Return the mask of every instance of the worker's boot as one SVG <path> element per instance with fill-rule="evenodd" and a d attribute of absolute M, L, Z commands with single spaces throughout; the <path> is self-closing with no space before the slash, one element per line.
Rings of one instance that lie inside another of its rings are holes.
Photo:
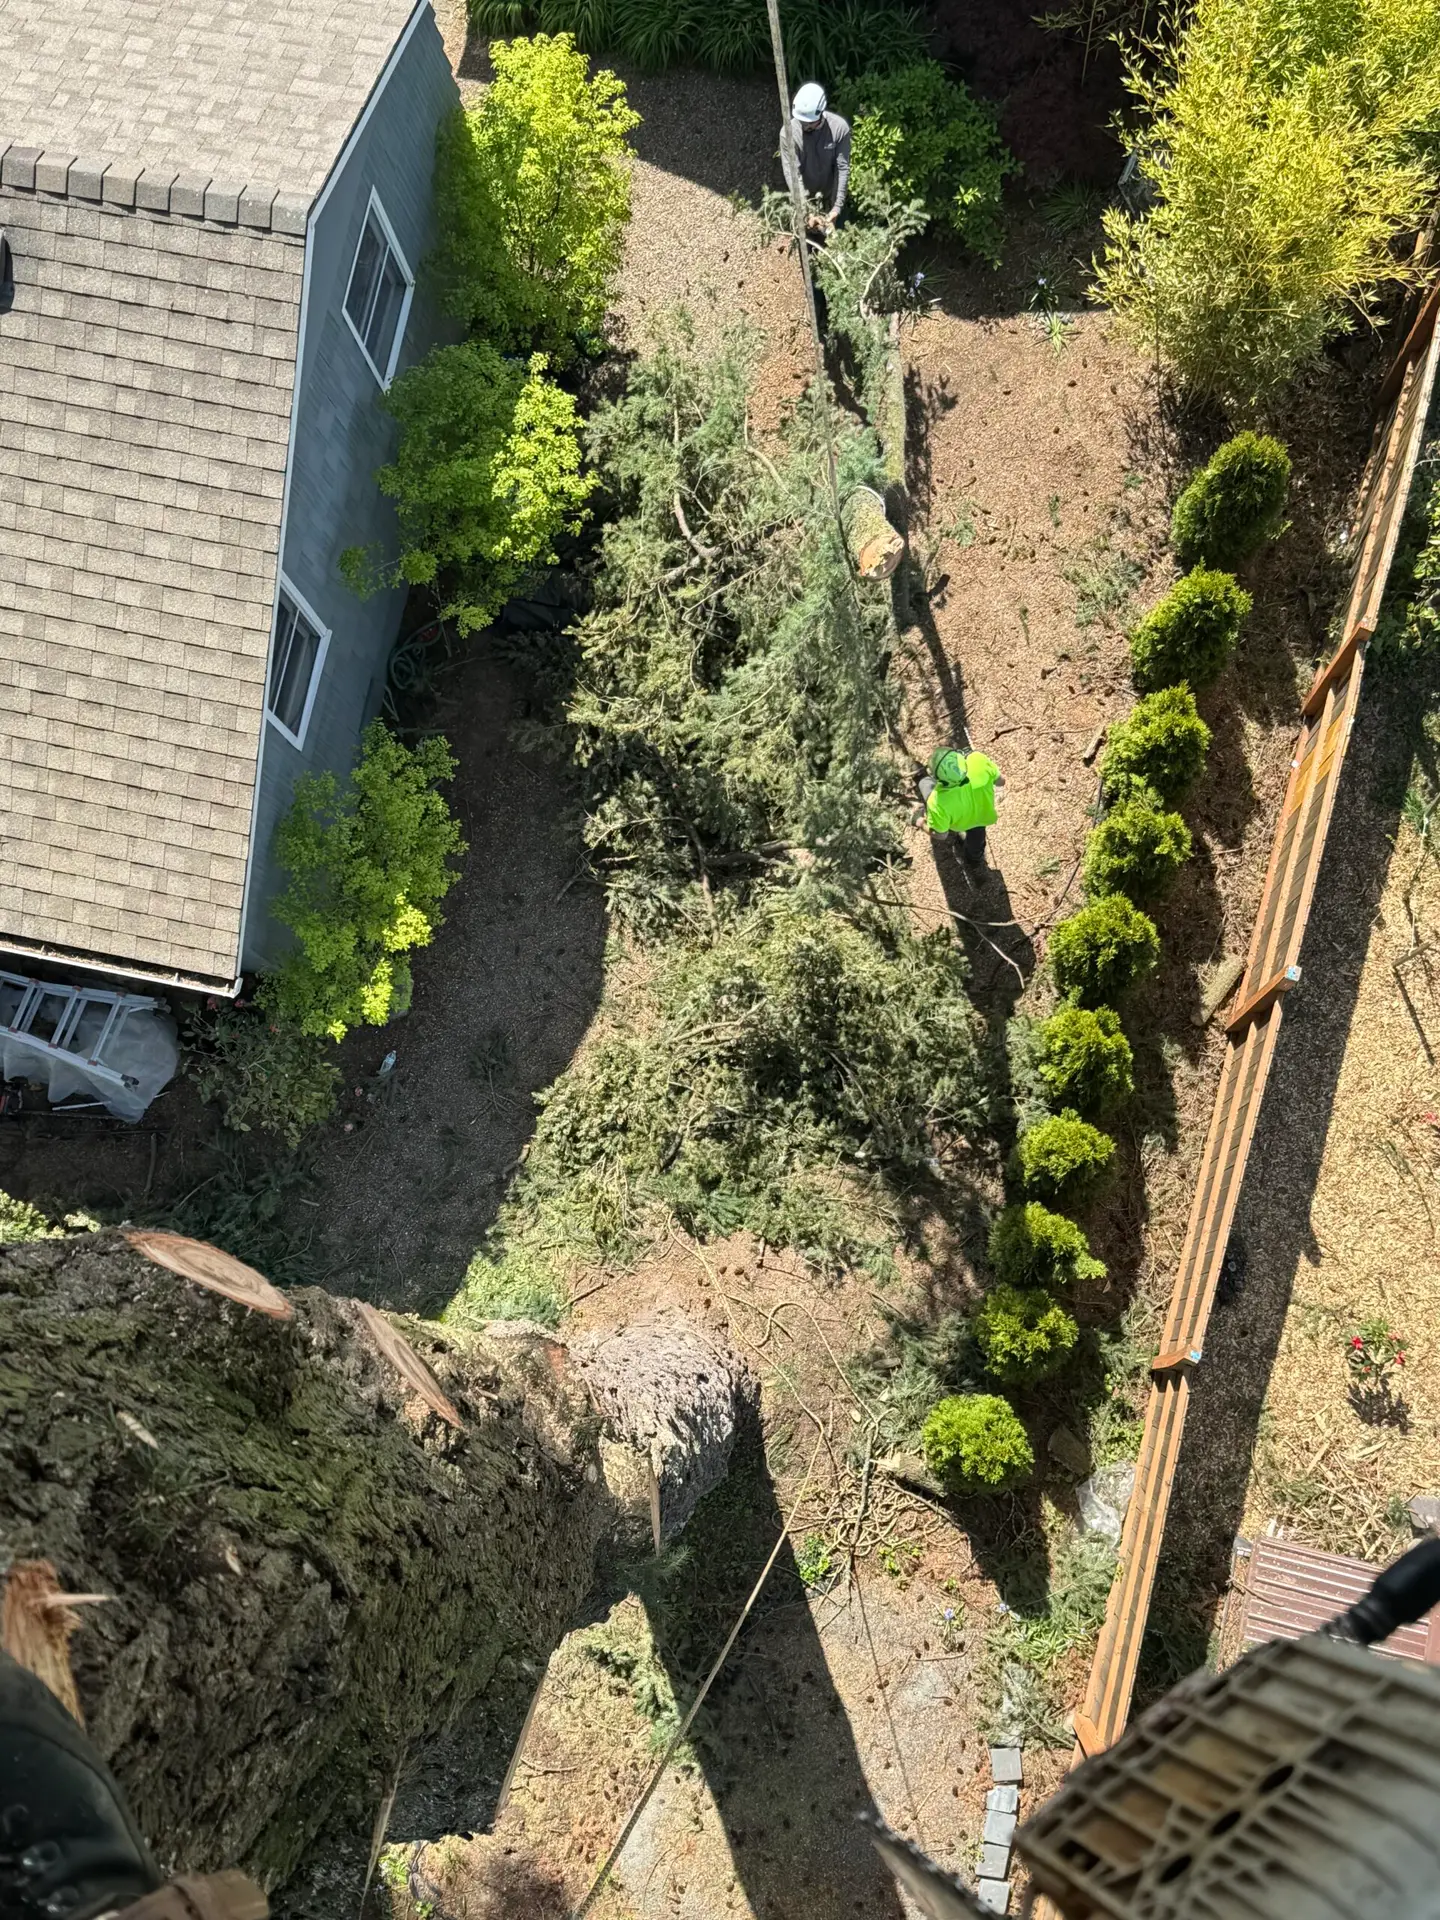
<path fill-rule="evenodd" d="M 0 1920 L 95 1920 L 130 1906 L 161 1886 L 161 1878 L 114 1779 L 90 1740 L 44 1683 L 8 1655 L 0 1651 Z"/>

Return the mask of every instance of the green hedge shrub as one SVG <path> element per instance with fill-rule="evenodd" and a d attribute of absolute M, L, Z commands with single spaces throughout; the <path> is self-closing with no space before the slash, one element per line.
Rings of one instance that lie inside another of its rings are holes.
<path fill-rule="evenodd" d="M 1144 790 L 1112 807 L 1087 840 L 1081 877 L 1088 893 L 1096 897 L 1118 892 L 1133 900 L 1149 900 L 1164 891 L 1192 850 L 1192 837 L 1180 814 L 1163 810 L 1156 795 Z"/>
<path fill-rule="evenodd" d="M 1151 919 L 1121 892 L 1100 896 L 1054 927 L 1047 947 L 1048 956 L 1059 992 L 1079 1005 L 1092 1008 L 1111 1004 L 1132 984 L 1156 966 L 1160 951 L 1159 935 Z"/>
<path fill-rule="evenodd" d="M 1137 786 L 1150 788 L 1171 805 L 1194 783 L 1203 769 L 1211 740 L 1211 731 L 1197 713 L 1193 692 L 1184 684 L 1163 687 L 1141 698 L 1125 719 L 1111 728 L 1099 771 L 1106 792 L 1120 799 Z"/>
<path fill-rule="evenodd" d="M 1182 567 L 1200 566 L 1234 571 L 1281 530 L 1291 477 L 1291 460 L 1284 446 L 1275 438 L 1246 431 L 1224 443 L 1204 468 L 1197 473 L 1178 498 L 1172 515 L 1172 541 Z"/>
<path fill-rule="evenodd" d="M 1194 687 L 1210 684 L 1223 671 L 1234 650 L 1242 622 L 1251 609 L 1252 598 L 1228 573 L 1197 568 L 1178 581 L 1132 630 L 1129 641 L 1134 676 L 1141 689 L 1153 689 L 1185 682 Z"/>
<path fill-rule="evenodd" d="M 1021 1420 L 1006 1400 L 995 1395 L 967 1394 L 948 1397 L 937 1403 L 926 1418 L 922 1432 L 922 1445 L 927 1466 L 953 1494 L 961 1495 L 1003 1491 L 1028 1479 L 1034 1468 L 1034 1454 Z"/>
<path fill-rule="evenodd" d="M 627 105 L 623 83 L 606 70 L 593 75 L 568 35 L 539 35 L 493 46 L 494 79 L 475 108 L 459 110 L 443 123 L 438 136 L 435 181 L 436 227 L 441 239 L 428 265 L 445 310 L 494 347 L 521 353 L 540 348 L 560 362 L 573 357 L 578 343 L 599 340 L 612 284 L 620 265 L 630 208 L 628 135 L 640 119 Z"/>
<path fill-rule="evenodd" d="M 988 1372 L 1003 1383 L 1018 1386 L 1034 1384 L 1054 1375 L 1064 1365 L 1078 1338 L 1078 1325 L 1072 1316 L 1042 1288 L 1020 1289 L 1005 1283 L 993 1289 L 972 1319 L 972 1331 Z"/>
<path fill-rule="evenodd" d="M 1005 178 L 1017 168 L 999 135 L 993 110 L 978 101 L 936 61 L 925 61 L 888 74 L 867 74 L 855 85 L 851 189 L 861 211 L 919 200 L 933 219 L 948 228 L 974 253 L 998 267 L 1003 237 L 1002 198 Z"/>
<path fill-rule="evenodd" d="M 989 1240 L 989 1256 L 999 1279 L 1013 1287 L 1057 1289 L 1106 1276 L 1106 1265 L 1091 1255 L 1087 1237 L 1078 1224 L 1033 1200 L 1004 1209 L 996 1218 Z"/>
<path fill-rule="evenodd" d="M 343 794 L 333 773 L 303 775 L 296 783 L 294 804 L 276 830 L 276 854 L 291 880 L 271 910 L 297 937 L 297 946 L 256 995 L 267 1011 L 303 1034 L 340 1039 L 357 1024 L 381 1025 L 409 1004 L 411 987 L 407 951 L 427 945 L 440 921 L 437 907 L 459 876 L 449 861 L 466 850 L 460 830 L 437 786 L 451 777 L 455 766 L 445 741 L 437 736 L 410 750 L 376 720 L 364 732 L 360 759 Z"/>
<path fill-rule="evenodd" d="M 340 1071 L 332 1039 L 305 1033 L 287 1022 L 267 1019 L 260 1010 L 227 1008 L 210 1020 L 196 1022 L 194 1046 L 187 1047 L 183 1067 L 205 1100 L 218 1103 L 225 1126 L 242 1133 L 257 1127 L 281 1136 L 292 1149 L 306 1133 L 334 1115 Z"/>
<path fill-rule="evenodd" d="M 1021 1135 L 1016 1150 L 1016 1161 L 1026 1192 L 1048 1199 L 1066 1198 L 1072 1202 L 1091 1190 L 1110 1166 L 1116 1143 L 1109 1135 L 1081 1119 L 1073 1110 L 1067 1109 L 1034 1124 Z"/>
<path fill-rule="evenodd" d="M 1128 1097 L 1133 1092 L 1133 1055 L 1116 1013 L 1106 1006 L 1094 1010 L 1063 1006 L 1045 1022 L 1039 1032 L 1036 1067 L 1042 1081 L 1057 1104 L 1074 1107 L 1082 1113 L 1100 1111 Z"/>

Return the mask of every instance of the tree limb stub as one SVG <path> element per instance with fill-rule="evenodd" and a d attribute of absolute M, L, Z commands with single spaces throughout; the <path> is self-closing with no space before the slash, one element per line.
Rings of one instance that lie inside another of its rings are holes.
<path fill-rule="evenodd" d="M 498 1782 L 544 1660 L 578 1614 L 602 1547 L 630 1535 L 633 1488 L 654 1470 L 667 1538 L 725 1470 L 735 1423 L 753 1389 L 741 1365 L 707 1334 L 681 1320 L 570 1346 L 543 1327 L 507 1322 L 469 1330 L 386 1316 L 421 1365 L 401 1370 L 352 1302 L 309 1287 L 287 1292 L 288 1320 L 254 1312 L 147 1261 L 117 1234 L 97 1233 L 0 1249 L 0 1537 L 15 1560 L 48 1561 L 62 1593 L 112 1595 L 109 1605 L 85 1609 L 68 1647 L 87 1724 L 168 1869 L 207 1872 L 238 1866 L 272 1889 L 310 1866 L 320 1831 L 359 1834 L 356 1897 L 375 1807 L 404 1752 L 421 1759 L 457 1718 L 484 1729 L 475 1765 Z"/>

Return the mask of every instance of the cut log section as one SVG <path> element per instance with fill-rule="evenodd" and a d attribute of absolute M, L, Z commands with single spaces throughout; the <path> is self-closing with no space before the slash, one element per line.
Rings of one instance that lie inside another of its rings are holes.
<path fill-rule="evenodd" d="M 859 488 L 849 496 L 844 505 L 843 516 L 846 537 L 852 559 L 860 576 L 868 580 L 886 580 L 894 574 L 904 553 L 904 540 L 888 519 L 883 498 L 870 488 Z"/>
<path fill-rule="evenodd" d="M 52 1563 L 45 1560 L 16 1561 L 6 1580 L 0 1622 L 0 1640 L 7 1654 L 45 1683 L 78 1724 L 84 1723 L 68 1652 L 69 1638 L 83 1623 L 74 1606 L 104 1602 L 109 1595 L 67 1593 L 62 1590 Z"/>
<path fill-rule="evenodd" d="M 434 1413 L 454 1427 L 463 1430 L 464 1422 L 454 1404 L 444 1393 L 434 1375 L 409 1344 L 384 1316 L 368 1303 L 356 1301 L 355 1308 L 362 1329 L 376 1349 L 387 1359 L 407 1385 Z"/>
<path fill-rule="evenodd" d="M 169 1232 L 127 1230 L 124 1236 L 135 1250 L 155 1263 L 190 1280 L 212 1292 L 274 1318 L 287 1320 L 293 1317 L 293 1306 L 263 1275 L 231 1255 L 207 1243 Z"/>

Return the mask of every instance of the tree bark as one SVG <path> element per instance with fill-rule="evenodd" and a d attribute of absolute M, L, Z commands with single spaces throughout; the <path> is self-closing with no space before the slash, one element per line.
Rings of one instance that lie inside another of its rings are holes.
<path fill-rule="evenodd" d="M 844 503 L 843 514 L 847 542 L 858 572 L 864 579 L 885 580 L 894 573 L 904 552 L 904 540 L 888 520 L 883 499 L 871 489 L 863 487 L 855 490 Z"/>
<path fill-rule="evenodd" d="M 476 1334 L 392 1317 L 441 1389 L 427 1400 L 403 1377 L 355 1303 L 312 1288 L 290 1292 L 291 1319 L 263 1317 L 153 1265 L 115 1234 L 90 1234 L 0 1251 L 0 1539 L 5 1561 L 50 1560 L 65 1590 L 114 1596 L 89 1608 L 70 1646 L 86 1725 L 131 1798 L 138 1821 L 169 1870 L 245 1869 L 269 1889 L 289 1879 L 319 1831 L 341 1819 L 365 1833 L 403 1762 L 479 1701 L 524 1693 L 577 1612 L 605 1544 L 649 1539 L 652 1504 L 669 1534 L 725 1472 L 736 1424 L 755 1390 L 741 1362 L 680 1319 L 572 1347 L 537 1326 L 498 1323 Z M 483 1756 L 497 1780 L 509 1751 Z"/>

